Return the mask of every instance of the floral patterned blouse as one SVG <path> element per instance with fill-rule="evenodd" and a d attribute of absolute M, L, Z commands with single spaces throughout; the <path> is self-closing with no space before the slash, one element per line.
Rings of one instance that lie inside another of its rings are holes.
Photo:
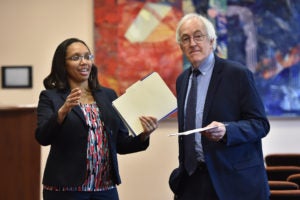
<path fill-rule="evenodd" d="M 86 174 L 86 178 L 82 186 L 74 187 L 68 187 L 46 186 L 44 184 L 44 189 L 55 191 L 102 191 L 110 189 L 115 187 L 111 177 L 111 168 L 109 156 L 108 139 L 103 123 L 100 118 L 101 114 L 98 107 L 96 103 L 90 104 L 79 104 L 85 116 L 86 122 L 89 127 L 88 139 L 87 150 L 87 158 L 86 162 L 87 166 Z"/>

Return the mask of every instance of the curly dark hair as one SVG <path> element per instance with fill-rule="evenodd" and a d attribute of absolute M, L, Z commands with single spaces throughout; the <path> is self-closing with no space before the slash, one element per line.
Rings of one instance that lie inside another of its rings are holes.
<path fill-rule="evenodd" d="M 72 43 L 79 42 L 85 45 L 90 52 L 90 50 L 88 46 L 87 46 L 85 42 L 79 39 L 75 38 L 70 38 L 65 40 L 57 47 L 53 57 L 51 71 L 49 75 L 44 79 L 43 83 L 45 88 L 48 89 L 55 89 L 64 90 L 69 89 L 69 85 L 67 77 L 67 74 L 65 66 L 66 62 L 66 55 L 67 49 Z M 100 88 L 100 85 L 98 79 L 97 73 L 97 68 L 93 63 L 92 65 L 91 72 L 88 79 L 88 84 L 90 89 L 92 90 Z"/>

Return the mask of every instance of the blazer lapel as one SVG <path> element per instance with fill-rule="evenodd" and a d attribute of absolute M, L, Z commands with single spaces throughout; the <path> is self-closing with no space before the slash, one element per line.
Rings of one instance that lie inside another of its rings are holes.
<path fill-rule="evenodd" d="M 179 92 L 181 93 L 178 96 L 178 108 L 181 108 L 181 110 L 178 110 L 178 119 L 182 119 L 182 120 L 178 122 L 180 123 L 179 126 L 183 129 L 178 131 L 183 131 L 184 115 L 184 109 L 185 99 L 187 91 L 189 80 L 190 70 L 186 70 L 183 75 L 182 80 L 180 84 L 184 83 L 186 85 L 182 85 L 182 86 Z"/>
<path fill-rule="evenodd" d="M 102 89 L 99 90 L 95 90 L 97 91 L 93 92 L 93 95 L 98 106 L 100 111 L 101 116 L 101 120 L 103 120 L 106 124 L 110 123 L 110 120 L 107 120 L 111 118 L 111 112 L 112 111 L 108 110 L 111 106 L 111 102 L 109 102 L 106 92 L 105 94 Z"/>
<path fill-rule="evenodd" d="M 209 111 L 214 100 L 214 97 L 213 99 L 215 92 L 216 92 L 222 78 L 222 64 L 220 59 L 216 56 L 215 57 L 215 62 L 213 71 L 211 79 L 207 93 L 205 103 L 203 114 L 203 123 L 201 123 L 205 126 L 207 122 L 207 119 Z"/>

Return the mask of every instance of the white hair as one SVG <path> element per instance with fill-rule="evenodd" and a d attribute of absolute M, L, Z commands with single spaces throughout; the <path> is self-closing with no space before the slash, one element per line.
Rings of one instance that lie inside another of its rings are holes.
<path fill-rule="evenodd" d="M 176 39 L 177 43 L 178 43 L 182 42 L 180 40 L 179 29 L 181 28 L 182 24 L 186 22 L 188 20 L 192 18 L 195 18 L 199 20 L 200 21 L 202 21 L 205 27 L 208 37 L 209 40 L 213 40 L 213 48 L 215 51 L 217 44 L 216 42 L 217 38 L 217 37 L 215 29 L 213 24 L 206 18 L 198 14 L 194 13 L 189 13 L 182 17 L 177 26 L 176 31 Z"/>

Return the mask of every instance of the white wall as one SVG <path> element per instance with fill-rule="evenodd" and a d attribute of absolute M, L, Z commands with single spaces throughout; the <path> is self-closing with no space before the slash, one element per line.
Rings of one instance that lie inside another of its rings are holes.
<path fill-rule="evenodd" d="M 290 118 L 292 119 L 270 119 L 271 129 L 269 135 L 265 138 L 263 140 L 263 149 L 264 155 L 265 155 L 273 153 L 300 153 L 300 147 L 299 143 L 300 139 L 300 130 L 299 132 L 300 119 L 298 118 L 294 119 Z"/>
<path fill-rule="evenodd" d="M 89 46 L 93 49 L 93 0 L 0 0 L 0 65 L 33 65 L 33 89 L 4 89 L 0 88 L 0 105 L 13 105 L 36 104 L 38 99 L 39 92 L 43 89 L 42 80 L 50 72 L 51 60 L 55 49 L 60 42 L 69 37 L 77 37 L 86 41 Z M 151 138 L 151 144 L 147 151 L 135 154 L 119 156 L 119 161 L 122 183 L 119 187 L 120 199 L 125 200 L 147 200 L 160 199 L 167 200 L 172 199 L 172 195 L 168 187 L 168 178 L 172 169 L 177 166 L 177 139 L 168 137 L 167 133 L 176 132 L 177 126 L 175 120 L 168 120 L 161 123 L 158 129 Z M 283 152 L 299 152 L 300 148 L 298 144 L 300 140 L 299 119 L 271 119 L 271 132 L 263 141 L 263 146 L 264 154 Z M 48 148 L 42 148 L 41 166 L 43 171 Z"/>

